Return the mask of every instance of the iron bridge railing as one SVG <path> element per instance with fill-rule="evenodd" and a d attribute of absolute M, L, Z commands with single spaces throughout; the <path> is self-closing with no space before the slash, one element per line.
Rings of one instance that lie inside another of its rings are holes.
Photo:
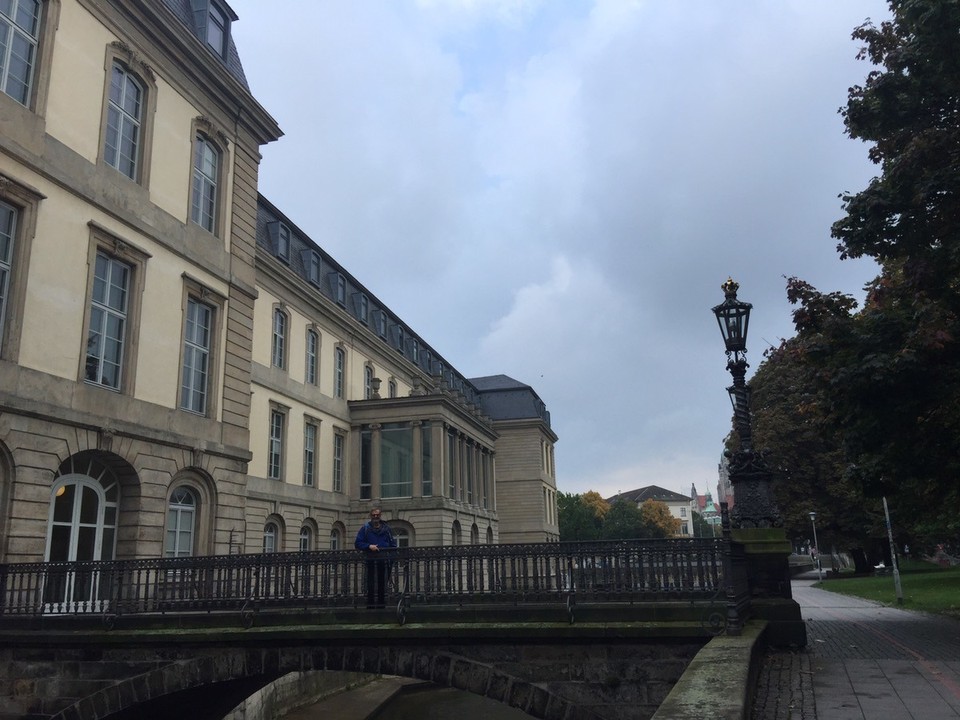
<path fill-rule="evenodd" d="M 368 554 L 352 550 L 74 562 L 0 564 L 0 617 L 63 616 L 97 613 L 113 616 L 136 614 L 235 611 L 247 613 L 269 608 L 357 607 L 366 605 Z M 398 609 L 401 621 L 408 606 L 480 603 L 566 603 L 571 615 L 574 602 L 629 603 L 671 599 L 691 600 L 717 598 L 724 590 L 723 540 L 717 538 L 400 548 L 375 555 L 389 567 L 387 601 Z"/>

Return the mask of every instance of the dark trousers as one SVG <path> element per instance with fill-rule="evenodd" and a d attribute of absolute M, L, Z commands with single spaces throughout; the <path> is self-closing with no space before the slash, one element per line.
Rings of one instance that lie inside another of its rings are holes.
<path fill-rule="evenodd" d="M 385 606 L 385 593 L 390 563 L 388 560 L 373 559 L 367 559 L 366 564 L 367 607 L 379 607 L 381 608 Z"/>

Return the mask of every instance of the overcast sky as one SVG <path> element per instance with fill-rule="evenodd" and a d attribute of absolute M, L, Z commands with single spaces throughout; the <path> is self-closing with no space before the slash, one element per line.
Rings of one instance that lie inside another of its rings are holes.
<path fill-rule="evenodd" d="M 731 416 L 722 342 L 711 307 L 724 300 L 720 285 L 730 275 L 741 284 L 740 298 L 753 304 L 748 358 L 754 371 L 765 348 L 793 334 L 784 276 L 799 276 L 825 291 L 842 290 L 861 298 L 875 267 L 864 261 L 840 261 L 828 230 L 841 213 L 839 192 L 861 189 L 875 173 L 863 144 L 845 137 L 838 108 L 871 67 L 858 60 L 851 30 L 869 17 L 878 23 L 890 14 L 881 0 L 567 0 L 276 0 L 230 0 L 240 19 L 232 28 L 252 92 L 286 132 L 281 140 L 264 148 L 259 190 L 469 378 L 504 373 L 533 387 L 551 411 L 560 491 L 598 490 L 605 497 L 653 483 L 683 493 L 716 489 L 717 468 Z"/>

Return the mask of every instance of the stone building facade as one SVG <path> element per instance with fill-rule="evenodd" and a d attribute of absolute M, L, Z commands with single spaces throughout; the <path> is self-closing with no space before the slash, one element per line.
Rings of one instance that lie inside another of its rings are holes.
<path fill-rule="evenodd" d="M 16 0 L 0 13 L 0 31 L 8 48 L 0 74 L 0 553 L 5 562 L 171 556 L 347 547 L 372 504 L 380 504 L 403 543 L 496 542 L 505 537 L 545 539 L 556 525 L 552 445 L 557 439 L 542 408 L 528 418 L 498 418 L 484 407 L 484 394 L 256 190 L 261 147 L 280 138 L 282 130 L 250 93 L 230 30 L 238 16 L 222 0 Z M 532 516 L 498 513 L 499 479 L 513 478 L 528 459 L 512 438 L 528 433 L 537 440 L 528 445 L 537 466 L 549 457 L 549 470 L 534 472 Z"/>

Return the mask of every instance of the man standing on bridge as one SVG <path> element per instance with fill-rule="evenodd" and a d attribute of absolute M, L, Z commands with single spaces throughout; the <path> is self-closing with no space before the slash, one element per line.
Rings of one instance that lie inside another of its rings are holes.
<path fill-rule="evenodd" d="M 378 557 L 379 553 L 383 550 L 397 547 L 397 543 L 388 526 L 382 519 L 380 507 L 376 507 L 371 510 L 370 520 L 363 525 L 358 532 L 355 542 L 356 549 L 364 551 L 367 555 L 366 568 L 367 608 L 383 608 L 385 604 L 385 595 L 386 583 L 391 563 L 388 559 Z"/>

